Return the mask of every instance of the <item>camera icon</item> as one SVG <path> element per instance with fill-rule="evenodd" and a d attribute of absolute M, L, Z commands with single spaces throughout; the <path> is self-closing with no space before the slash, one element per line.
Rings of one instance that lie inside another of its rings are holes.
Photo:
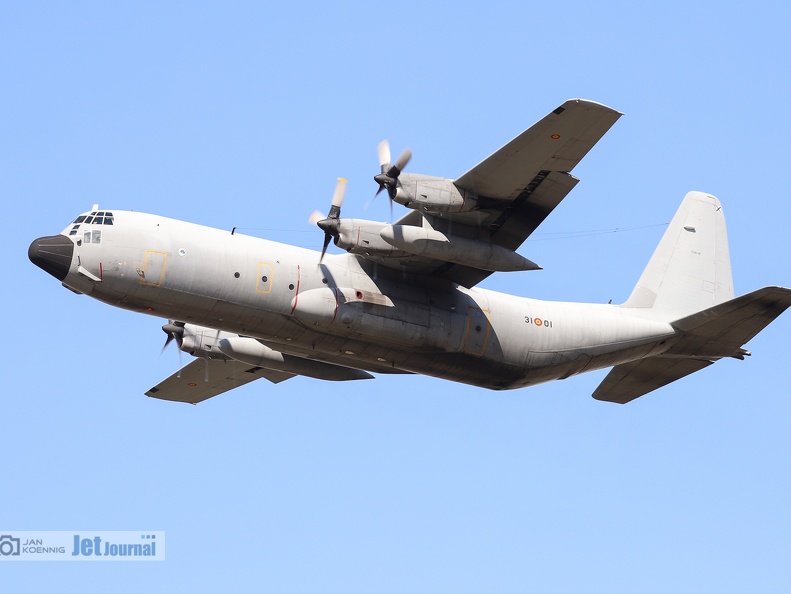
<path fill-rule="evenodd" d="M 5 556 L 20 556 L 20 539 L 12 537 L 11 535 L 2 535 L 0 538 L 0 555 Z"/>

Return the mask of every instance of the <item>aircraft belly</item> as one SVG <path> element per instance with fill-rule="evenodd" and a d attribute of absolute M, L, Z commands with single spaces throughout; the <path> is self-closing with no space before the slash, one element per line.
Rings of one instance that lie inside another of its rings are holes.
<path fill-rule="evenodd" d="M 321 267 L 312 264 L 306 252 L 277 246 L 278 258 L 270 257 L 270 242 L 214 230 L 209 238 L 176 227 L 163 226 L 147 234 L 145 249 L 125 248 L 122 240 L 115 243 L 104 280 L 94 284 L 94 298 L 161 317 L 189 322 L 260 339 L 276 351 L 376 372 L 385 370 L 418 373 L 495 389 L 512 388 L 563 377 L 645 355 L 656 347 L 656 336 L 673 331 L 665 325 L 621 315 L 617 307 L 554 303 L 512 297 L 477 289 L 466 289 L 450 285 L 428 286 L 370 273 L 354 256 L 329 256 Z"/>
<path fill-rule="evenodd" d="M 613 306 L 549 302 L 509 298 L 492 300 L 491 317 L 494 344 L 501 352 L 501 360 L 523 369 L 521 377 L 507 387 L 517 388 L 562 378 L 660 352 L 669 347 L 669 339 L 674 336 L 674 331 L 668 324 L 638 319 L 624 315 L 621 309 Z"/>
<path fill-rule="evenodd" d="M 157 303 L 151 314 L 174 319 L 184 319 L 242 335 L 258 337 L 275 350 L 373 372 L 388 370 L 423 374 L 494 389 L 507 389 L 531 385 L 645 356 L 656 347 L 657 337 L 673 331 L 666 325 L 619 315 L 618 307 L 550 303 L 526 299 L 506 298 L 485 291 L 463 290 L 433 293 L 426 304 L 400 298 L 395 287 L 379 282 L 390 295 L 384 300 L 384 293 L 357 295 L 357 290 L 326 287 L 315 274 L 287 276 L 287 272 L 281 271 L 289 282 L 261 301 L 257 291 L 223 291 L 236 301 L 215 298 L 216 289 L 205 290 L 203 295 L 178 290 L 166 281 L 159 287 L 144 287 L 126 303 L 141 310 L 147 305 L 144 292 L 157 289 Z M 416 299 L 421 294 L 413 292 L 407 295 Z M 343 283 L 343 273 L 333 276 Z"/>
<path fill-rule="evenodd" d="M 318 331 L 363 340 L 373 340 L 391 345 L 421 349 L 459 350 L 464 326 L 463 318 L 452 312 L 439 310 L 423 304 L 392 299 L 389 305 L 383 305 L 345 300 L 344 291 L 337 289 L 316 289 L 300 296 L 294 308 L 294 317 L 308 327 Z"/>

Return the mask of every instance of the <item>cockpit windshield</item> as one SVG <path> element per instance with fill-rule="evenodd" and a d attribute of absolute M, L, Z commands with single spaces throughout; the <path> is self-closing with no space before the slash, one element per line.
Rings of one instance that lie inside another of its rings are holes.
<path fill-rule="evenodd" d="M 77 235 L 81 225 L 113 225 L 114 218 L 112 212 L 106 211 L 95 211 L 79 216 L 72 222 L 73 226 L 69 234 L 70 236 Z"/>

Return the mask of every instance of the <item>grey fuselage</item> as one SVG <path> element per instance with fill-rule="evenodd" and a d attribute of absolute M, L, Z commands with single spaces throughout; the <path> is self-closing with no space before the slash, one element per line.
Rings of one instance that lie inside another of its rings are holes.
<path fill-rule="evenodd" d="M 351 254 L 327 255 L 321 263 L 315 251 L 153 215 L 114 210 L 114 225 L 81 225 L 73 236 L 71 224 L 61 235 L 74 243 L 73 255 L 63 285 L 116 307 L 260 339 L 268 346 L 280 352 L 378 373 L 418 373 L 493 389 L 508 389 L 528 386 L 662 353 L 676 335 L 671 324 L 643 318 L 617 306 L 539 301 L 476 288 L 469 289 L 425 275 L 407 275 Z M 87 243 L 85 235 L 98 230 L 101 238 Z"/>

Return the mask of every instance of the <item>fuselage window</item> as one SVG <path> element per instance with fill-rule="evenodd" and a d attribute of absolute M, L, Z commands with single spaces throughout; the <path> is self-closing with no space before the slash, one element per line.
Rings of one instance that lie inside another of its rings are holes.
<path fill-rule="evenodd" d="M 101 243 L 101 231 L 99 230 L 94 230 L 92 233 L 92 243 L 96 244 Z"/>
<path fill-rule="evenodd" d="M 92 243 L 91 242 L 91 232 L 89 231 L 85 231 L 87 232 L 84 232 L 83 242 L 86 244 Z"/>

